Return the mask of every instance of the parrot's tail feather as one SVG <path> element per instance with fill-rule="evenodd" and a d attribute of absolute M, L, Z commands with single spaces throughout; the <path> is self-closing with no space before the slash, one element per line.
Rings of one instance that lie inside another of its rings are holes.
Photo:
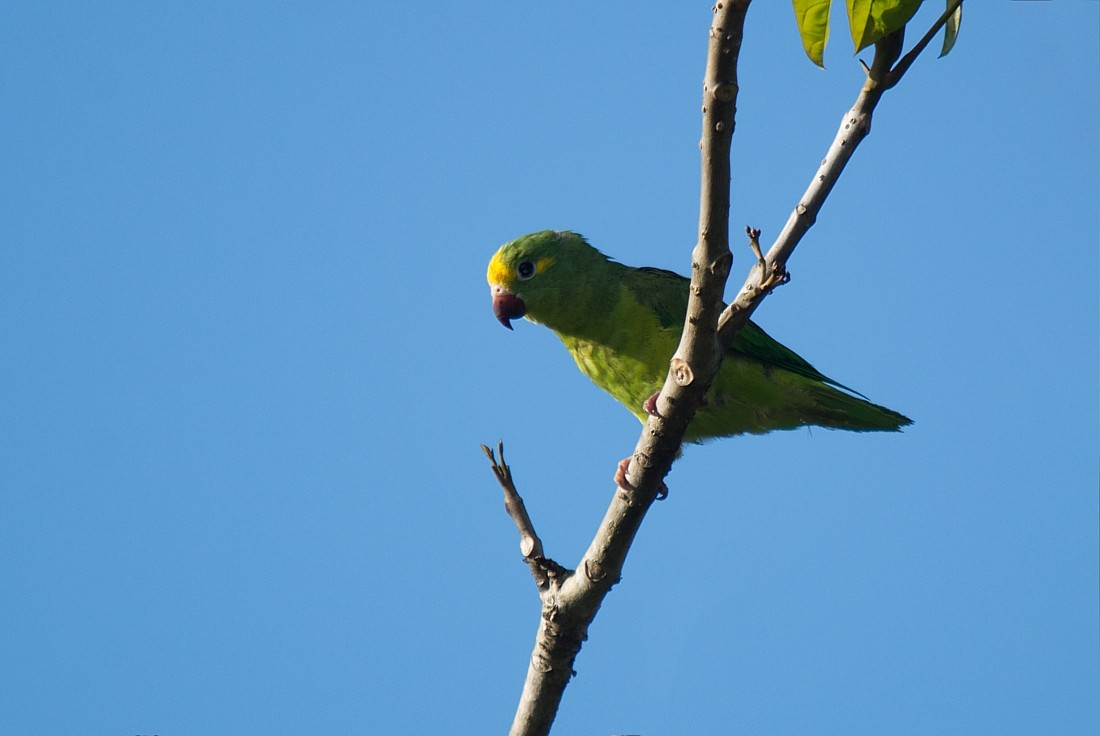
<path fill-rule="evenodd" d="M 812 389 L 805 423 L 830 428 L 854 431 L 899 431 L 902 427 L 912 424 L 912 420 L 895 411 L 825 385 L 819 384 Z"/>

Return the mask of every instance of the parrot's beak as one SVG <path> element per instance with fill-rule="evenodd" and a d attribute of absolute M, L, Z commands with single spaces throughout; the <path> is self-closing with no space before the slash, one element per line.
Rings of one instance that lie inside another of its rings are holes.
<path fill-rule="evenodd" d="M 500 323 L 508 329 L 512 329 L 510 320 L 523 317 L 526 312 L 525 304 L 518 296 L 500 286 L 494 285 L 492 289 L 493 295 L 493 312 Z"/>

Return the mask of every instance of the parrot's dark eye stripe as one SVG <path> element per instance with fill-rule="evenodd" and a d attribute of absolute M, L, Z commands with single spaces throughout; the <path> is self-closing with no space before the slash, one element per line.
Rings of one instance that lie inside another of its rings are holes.
<path fill-rule="evenodd" d="M 530 261 L 522 261 L 517 268 L 518 277 L 523 280 L 530 279 L 535 273 L 536 269 L 534 264 Z"/>

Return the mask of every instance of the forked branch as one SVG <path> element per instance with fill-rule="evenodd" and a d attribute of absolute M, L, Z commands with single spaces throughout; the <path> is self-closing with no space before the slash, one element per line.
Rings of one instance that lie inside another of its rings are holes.
<path fill-rule="evenodd" d="M 709 41 L 704 96 L 702 199 L 699 240 L 693 256 L 692 292 L 687 327 L 660 401 L 659 416 L 651 417 L 638 443 L 629 472 L 632 490 L 617 489 L 596 535 L 574 573 L 542 581 L 534 565 L 532 571 L 539 584 L 543 613 L 511 734 L 530 736 L 547 734 L 555 716 L 575 658 L 604 597 L 620 577 L 623 563 L 642 521 L 660 489 L 682 441 L 683 434 L 721 361 L 716 339 L 716 326 L 726 279 L 732 259 L 728 247 L 728 222 L 730 173 L 729 152 L 737 90 L 736 67 L 742 37 L 744 16 L 751 0 L 720 0 L 715 7 Z M 522 550 L 535 550 L 541 547 L 516 492 L 506 465 L 485 448 L 506 496 L 506 505 L 520 532 Z"/>
<path fill-rule="evenodd" d="M 749 273 L 741 289 L 722 314 L 719 323 L 719 340 L 722 345 L 730 345 L 737 333 L 748 321 L 751 315 L 771 290 L 762 286 L 770 273 L 786 273 L 786 264 L 798 243 L 816 221 L 819 212 L 857 147 L 870 132 L 873 113 L 883 94 L 898 83 L 915 60 L 961 5 L 963 0 L 952 0 L 945 11 L 911 50 L 901 57 L 904 28 L 875 43 L 875 54 L 871 66 L 863 65 L 868 74 L 853 106 L 843 117 L 836 135 L 818 169 L 785 225 L 764 258 Z"/>
<path fill-rule="evenodd" d="M 903 36 L 901 31 L 879 41 L 868 76 L 854 107 L 847 113 L 823 163 L 774 244 L 764 256 L 759 245 L 759 230 L 748 229 L 749 243 L 757 259 L 737 297 L 722 311 L 722 295 L 733 258 L 729 250 L 730 152 L 738 90 L 736 70 L 746 12 L 751 0 L 718 0 L 711 25 L 703 100 L 702 164 L 699 236 L 692 255 L 692 274 L 687 319 L 672 366 L 635 449 L 627 478 L 630 489 L 618 488 L 595 536 L 574 573 L 547 559 L 498 444 L 497 453 L 482 445 L 505 495 L 505 505 L 520 534 L 521 549 L 539 587 L 542 611 L 534 649 L 511 731 L 512 736 L 548 735 L 577 655 L 604 597 L 619 579 L 627 553 L 676 456 L 687 427 L 720 366 L 723 351 L 769 292 L 787 280 L 786 263 L 797 244 L 807 231 L 859 142 L 869 133 L 872 112 L 884 92 L 895 84 L 927 43 L 928 36 L 898 64 Z M 962 0 L 956 0 L 929 34 L 934 34 Z"/>

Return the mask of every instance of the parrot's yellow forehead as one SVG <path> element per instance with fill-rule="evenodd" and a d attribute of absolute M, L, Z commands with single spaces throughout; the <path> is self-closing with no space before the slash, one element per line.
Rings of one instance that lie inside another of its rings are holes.
<path fill-rule="evenodd" d="M 487 280 L 490 285 L 499 285 L 510 289 L 517 280 L 516 268 L 506 263 L 504 255 L 507 246 L 503 246 L 490 260 L 487 272 Z M 554 263 L 554 259 L 549 256 L 544 256 L 535 262 L 535 274 L 543 273 L 548 267 Z"/>
<path fill-rule="evenodd" d="M 510 286 L 515 277 L 514 270 L 505 264 L 501 256 L 503 248 L 491 258 L 488 268 L 487 275 L 487 280 L 490 285 Z"/>

